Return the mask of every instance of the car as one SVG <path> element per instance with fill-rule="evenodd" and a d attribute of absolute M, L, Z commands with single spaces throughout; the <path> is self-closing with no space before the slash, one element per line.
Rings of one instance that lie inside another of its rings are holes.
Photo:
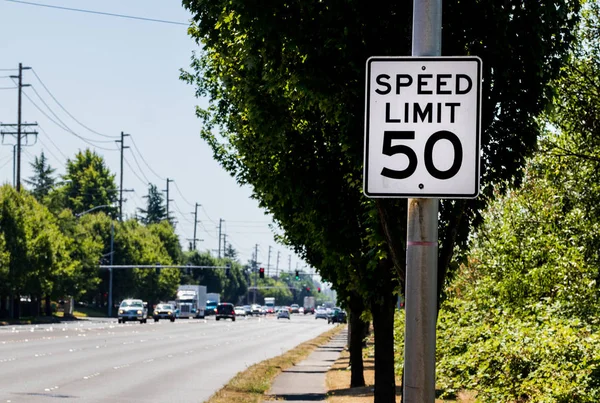
<path fill-rule="evenodd" d="M 327 319 L 327 311 L 323 308 L 317 308 L 315 311 L 315 319 L 319 319 L 319 318 L 323 319 Z"/>
<path fill-rule="evenodd" d="M 176 317 L 176 310 L 174 306 L 170 304 L 164 303 L 159 303 L 155 308 L 153 312 L 153 318 L 156 323 L 161 319 L 168 319 L 172 322 L 174 322 Z"/>
<path fill-rule="evenodd" d="M 124 323 L 127 321 L 138 321 L 141 323 L 146 323 L 148 315 L 147 303 L 139 299 L 126 299 L 121 302 L 119 307 L 118 314 L 118 323 Z"/>
<path fill-rule="evenodd" d="M 261 313 L 261 306 L 257 304 L 252 304 L 251 307 L 251 311 L 252 315 L 260 315 Z"/>
<path fill-rule="evenodd" d="M 328 325 L 330 323 L 347 323 L 347 315 L 345 311 L 344 311 L 340 308 L 333 308 L 332 313 L 327 316 Z"/>
<path fill-rule="evenodd" d="M 236 306 L 235 308 L 234 306 L 235 315 L 238 316 L 246 316 L 246 310 L 241 306 Z"/>
<path fill-rule="evenodd" d="M 236 317 L 234 306 L 232 303 L 220 303 L 217 305 L 216 314 L 216 320 L 218 321 L 221 319 L 230 319 L 234 322 Z"/>
<path fill-rule="evenodd" d="M 297 304 L 292 304 L 290 308 L 291 308 L 291 313 L 299 313 L 299 305 Z"/>
<path fill-rule="evenodd" d="M 300 314 L 304 314 L 304 309 L 303 307 L 299 307 L 298 312 Z"/>
<path fill-rule="evenodd" d="M 250 305 L 245 305 L 243 306 L 245 313 L 246 316 L 251 316 L 252 314 L 252 309 Z"/>
<path fill-rule="evenodd" d="M 286 319 L 290 320 L 290 316 L 291 316 L 288 309 L 282 309 L 278 311 L 277 315 L 277 319 L 284 318 L 288 318 Z"/>

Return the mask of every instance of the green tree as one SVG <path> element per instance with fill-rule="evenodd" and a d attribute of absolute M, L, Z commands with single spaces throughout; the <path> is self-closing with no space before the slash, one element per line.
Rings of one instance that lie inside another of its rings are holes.
<path fill-rule="evenodd" d="M 118 200 L 118 194 L 115 182 L 115 175 L 111 173 L 105 163 L 104 159 L 93 151 L 87 149 L 82 152 L 78 152 L 73 160 L 67 160 L 66 171 L 64 178 L 66 183 L 63 190 L 65 199 L 65 207 L 70 208 L 73 212 L 77 214 L 102 205 L 112 205 Z M 109 208 L 111 216 L 115 217 L 117 212 L 116 208 Z"/>
<path fill-rule="evenodd" d="M 222 295 L 224 300 L 236 303 L 240 301 L 246 294 L 248 290 L 248 285 L 242 267 L 240 263 L 228 257 L 226 257 L 221 264 L 225 265 L 229 264 L 230 266 L 229 274 L 226 278 Z"/>
<path fill-rule="evenodd" d="M 32 187 L 31 192 L 34 197 L 39 201 L 42 201 L 45 196 L 51 191 L 55 184 L 56 179 L 53 175 L 56 169 L 50 167 L 43 151 L 42 151 L 39 157 L 35 157 L 33 162 L 30 164 L 34 172 L 30 178 L 25 180 L 25 183 Z"/>
<path fill-rule="evenodd" d="M 173 264 L 179 265 L 183 260 L 183 253 L 178 235 L 177 235 L 173 226 L 168 221 L 164 220 L 160 222 L 147 225 L 148 230 L 159 238 L 170 257 Z"/>
<path fill-rule="evenodd" d="M 54 216 L 32 196 L 23 192 L 17 193 L 9 184 L 0 188 L 0 233 L 2 233 L 2 245 L 4 250 L 0 251 L 0 255 L 8 268 L 6 288 L 13 296 L 13 317 L 19 318 L 20 295 L 30 295 L 34 301 L 38 301 L 45 295 L 57 296 L 71 290 L 64 284 L 73 283 L 73 278 L 78 268 L 78 262 L 72 259 L 69 252 L 73 241 L 62 234 Z"/>
<path fill-rule="evenodd" d="M 167 218 L 166 206 L 164 204 L 164 199 L 162 193 L 158 190 L 156 185 L 152 184 L 149 184 L 148 195 L 146 196 L 147 200 L 147 205 L 146 209 L 138 208 L 141 215 L 140 219 L 142 223 L 146 224 L 157 224 L 164 220 L 168 219 Z"/>
<path fill-rule="evenodd" d="M 394 200 L 364 201 L 361 192 L 364 109 L 364 63 L 370 55 L 408 55 L 410 51 L 411 5 L 392 1 L 377 7 L 358 1 L 338 5 L 306 1 L 270 3 L 269 7 L 258 7 L 242 1 L 185 0 L 184 4 L 194 15 L 195 22 L 188 32 L 205 49 L 200 57 L 192 59 L 194 72 L 182 76 L 198 86 L 197 95 L 207 95 L 212 102 L 206 110 L 197 110 L 204 123 L 202 135 L 212 147 L 217 160 L 242 183 L 253 185 L 254 195 L 285 232 L 285 239 L 332 281 L 351 277 L 350 287 L 366 296 L 373 316 L 376 335 L 375 403 L 394 402 L 393 319 L 395 292 L 402 287 L 405 269 L 406 203 Z M 535 117 L 547 106 L 551 93 L 549 81 L 557 76 L 571 38 L 570 31 L 576 18 L 577 2 L 557 0 L 542 8 L 491 2 L 444 3 L 444 52 L 453 55 L 477 54 L 484 60 L 482 144 L 484 153 L 483 193 L 489 193 L 493 182 L 518 181 L 523 160 L 534 150 L 539 129 Z M 441 203 L 439 278 L 443 285 L 456 246 L 463 246 L 485 199 Z"/>
<path fill-rule="evenodd" d="M 236 249 L 229 243 L 225 248 L 224 255 L 225 258 L 228 258 L 235 261 L 237 258 L 238 257 L 238 253 Z"/>
<path fill-rule="evenodd" d="M 225 283 L 226 277 L 223 269 L 219 269 L 208 268 L 206 269 L 191 269 L 191 276 L 192 284 L 207 285 L 207 292 L 222 293 Z M 219 266 L 217 259 L 212 257 L 209 252 L 205 252 L 201 253 L 197 251 L 192 251 L 187 253 L 186 258 L 186 264 L 197 266 Z"/>

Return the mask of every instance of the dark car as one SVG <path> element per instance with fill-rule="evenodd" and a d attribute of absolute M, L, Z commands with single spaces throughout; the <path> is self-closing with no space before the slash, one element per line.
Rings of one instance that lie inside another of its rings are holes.
<path fill-rule="evenodd" d="M 230 319 L 235 322 L 235 308 L 233 304 L 231 303 L 220 303 L 217 305 L 216 312 L 216 319 L 217 321 L 221 319 L 221 318 L 226 319 Z"/>
<path fill-rule="evenodd" d="M 332 312 L 327 317 L 328 324 L 329 323 L 347 323 L 347 316 L 346 312 L 338 308 L 334 308 Z"/>

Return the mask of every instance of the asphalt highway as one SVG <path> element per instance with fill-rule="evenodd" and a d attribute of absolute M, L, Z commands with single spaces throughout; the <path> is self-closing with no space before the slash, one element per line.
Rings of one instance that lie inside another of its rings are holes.
<path fill-rule="evenodd" d="M 301 343 L 317 336 L 330 328 L 324 319 L 315 320 L 313 315 L 292 315 L 291 320 L 268 317 L 215 321 L 213 316 L 203 320 L 180 319 L 172 323 L 168 321 L 118 324 L 115 320 L 90 319 L 51 325 L 0 326 L 0 403 L 75 402 L 134 402 L 138 403 L 203 402 L 224 385 L 237 373 L 258 362 L 279 355 Z"/>

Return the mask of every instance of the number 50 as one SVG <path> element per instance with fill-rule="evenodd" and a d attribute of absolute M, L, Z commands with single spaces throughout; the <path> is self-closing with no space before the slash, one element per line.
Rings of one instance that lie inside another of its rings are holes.
<path fill-rule="evenodd" d="M 451 178 L 457 174 L 462 164 L 463 156 L 463 152 L 461 143 L 458 137 L 453 133 L 449 131 L 442 130 L 437 132 L 430 136 L 425 145 L 424 154 L 425 167 L 431 176 L 438 179 L 443 180 Z M 403 154 L 408 158 L 409 164 L 404 170 L 393 170 L 384 167 L 381 172 L 383 176 L 395 179 L 405 179 L 411 176 L 415 172 L 418 162 L 417 156 L 412 148 L 406 145 L 392 145 L 392 140 L 414 140 L 415 136 L 415 131 L 384 131 L 383 148 L 383 154 L 390 156 L 397 154 Z M 433 149 L 435 145 L 439 140 L 448 140 L 452 145 L 454 149 L 454 159 L 450 168 L 444 171 L 437 169 L 434 164 L 433 159 Z"/>

